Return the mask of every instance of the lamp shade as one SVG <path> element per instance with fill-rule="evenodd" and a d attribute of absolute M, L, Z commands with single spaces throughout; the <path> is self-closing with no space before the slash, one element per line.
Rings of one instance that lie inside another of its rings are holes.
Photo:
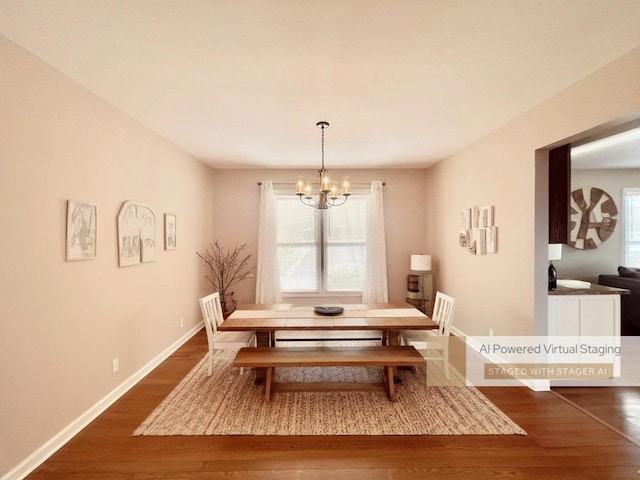
<path fill-rule="evenodd" d="M 562 256 L 562 244 L 549 244 L 548 247 L 548 260 L 560 260 Z"/>
<path fill-rule="evenodd" d="M 417 255 L 411 255 L 410 269 L 414 271 L 431 271 L 432 267 L 431 266 L 431 255 L 415 254 Z"/>

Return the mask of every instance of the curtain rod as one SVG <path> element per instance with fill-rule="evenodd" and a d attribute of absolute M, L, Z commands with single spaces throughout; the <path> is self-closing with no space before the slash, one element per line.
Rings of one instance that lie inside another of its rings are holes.
<path fill-rule="evenodd" d="M 296 185 L 296 183 L 294 182 L 273 182 L 273 185 L 286 186 Z M 370 183 L 360 182 L 358 182 L 354 183 L 350 182 L 350 185 L 354 186 L 370 186 Z M 261 186 L 262 185 L 262 181 L 258 181 L 256 185 Z M 386 182 L 383 181 L 381 185 L 386 186 Z"/>

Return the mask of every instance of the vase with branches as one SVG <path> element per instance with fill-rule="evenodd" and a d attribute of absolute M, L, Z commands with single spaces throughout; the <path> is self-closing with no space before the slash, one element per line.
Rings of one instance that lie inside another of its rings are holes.
<path fill-rule="evenodd" d="M 253 271 L 255 267 L 249 265 L 251 254 L 244 254 L 248 244 L 237 245 L 232 249 L 224 249 L 216 240 L 202 253 L 196 252 L 202 263 L 202 265 L 206 272 L 204 277 L 213 285 L 214 291 L 219 291 L 222 306 L 225 317 L 235 310 L 237 303 L 233 298 L 234 292 L 230 290 L 232 286 L 248 277 Z"/>

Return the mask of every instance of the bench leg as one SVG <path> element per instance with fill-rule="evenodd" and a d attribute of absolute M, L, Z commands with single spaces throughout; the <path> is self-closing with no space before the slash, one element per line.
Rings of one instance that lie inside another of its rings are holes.
<path fill-rule="evenodd" d="M 394 384 L 394 367 L 385 367 L 386 373 L 385 377 L 387 394 L 390 401 L 396 401 L 395 389 Z"/>
<path fill-rule="evenodd" d="M 393 330 L 394 331 L 387 331 L 387 346 L 401 346 L 402 344 L 400 333 L 401 332 Z M 395 383 L 400 384 L 403 382 L 397 371 L 406 368 L 404 367 L 393 367 L 393 376 Z"/>
<path fill-rule="evenodd" d="M 265 399 L 266 401 L 270 401 L 271 397 L 271 391 L 273 375 L 273 367 L 267 367 L 266 370 L 265 392 Z"/>
<path fill-rule="evenodd" d="M 271 338 L 269 332 L 264 332 L 260 331 L 256 333 L 256 347 L 271 347 Z M 258 367 L 254 368 L 255 374 L 254 385 L 261 385 L 265 383 L 266 379 L 266 368 Z"/>

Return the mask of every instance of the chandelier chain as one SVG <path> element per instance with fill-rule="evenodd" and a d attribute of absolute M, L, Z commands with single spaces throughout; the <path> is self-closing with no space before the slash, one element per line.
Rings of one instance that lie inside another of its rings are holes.
<path fill-rule="evenodd" d="M 324 141 L 325 127 L 323 124 L 321 127 L 321 154 L 322 168 L 324 171 Z"/>

